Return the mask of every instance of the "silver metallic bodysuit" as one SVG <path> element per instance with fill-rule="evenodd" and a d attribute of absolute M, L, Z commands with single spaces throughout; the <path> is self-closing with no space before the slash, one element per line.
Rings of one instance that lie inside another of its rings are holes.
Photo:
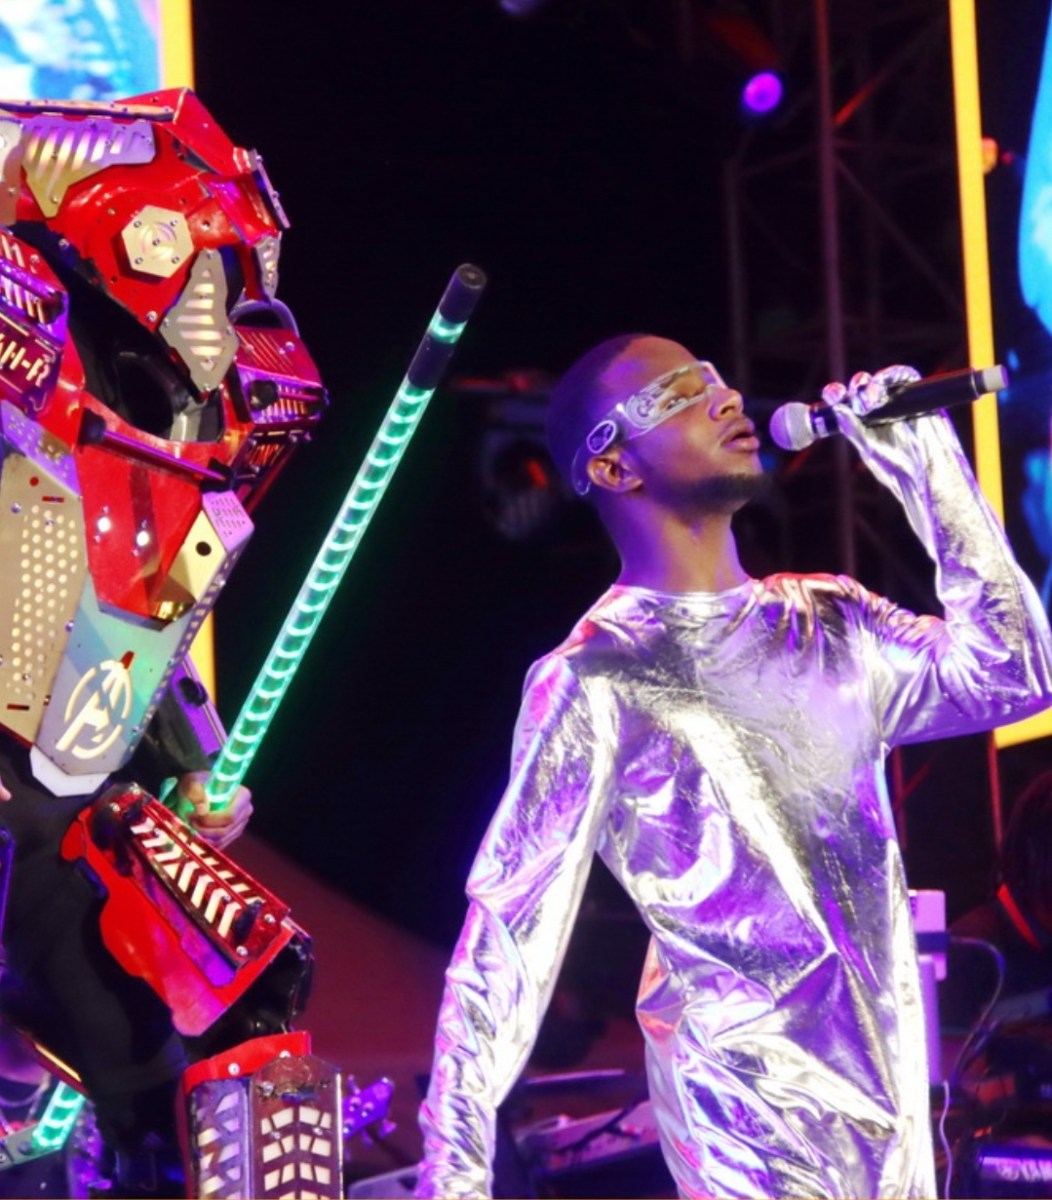
<path fill-rule="evenodd" d="M 896 744 L 981 730 L 1047 706 L 1052 699 L 1052 657 L 1047 622 L 967 467 L 948 421 L 941 415 L 852 436 L 874 473 L 897 492 L 936 563 L 945 619 L 911 614 L 846 577 L 780 574 L 721 593 L 666 594 L 615 585 L 580 621 L 566 642 L 531 669 L 517 728 L 511 782 L 470 873 L 468 917 L 448 972 L 430 1091 L 421 1116 L 426 1142 L 418 1194 L 434 1196 L 488 1195 L 496 1108 L 525 1064 L 552 989 L 595 851 L 631 895 L 652 935 L 636 1011 L 646 1040 L 648 1080 L 666 1159 L 682 1195 L 725 1197 L 910 1197 L 934 1195 L 925 1033 L 909 899 L 883 772 L 883 759 Z"/>

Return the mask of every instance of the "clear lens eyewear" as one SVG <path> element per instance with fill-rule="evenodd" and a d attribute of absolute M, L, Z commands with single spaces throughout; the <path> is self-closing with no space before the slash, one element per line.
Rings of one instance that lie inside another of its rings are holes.
<path fill-rule="evenodd" d="M 711 363 L 699 360 L 663 373 L 627 399 L 616 404 L 585 438 L 574 457 L 571 472 L 571 481 L 576 493 L 583 497 L 592 485 L 587 472 L 588 461 L 617 444 L 628 441 L 649 431 L 678 412 L 703 400 L 711 387 L 726 388 L 724 381 Z M 684 391 L 676 386 L 682 378 L 693 372 L 698 376 L 699 385 L 697 391 Z"/>

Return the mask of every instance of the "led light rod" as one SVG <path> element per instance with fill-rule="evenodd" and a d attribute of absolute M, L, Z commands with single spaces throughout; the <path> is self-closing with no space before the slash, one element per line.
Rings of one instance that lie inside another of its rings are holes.
<path fill-rule="evenodd" d="M 244 778 L 265 733 L 338 586 L 445 369 L 487 281 L 483 270 L 465 263 L 454 272 L 435 313 L 358 472 L 213 767 L 205 788 L 211 812 L 226 808 Z"/>

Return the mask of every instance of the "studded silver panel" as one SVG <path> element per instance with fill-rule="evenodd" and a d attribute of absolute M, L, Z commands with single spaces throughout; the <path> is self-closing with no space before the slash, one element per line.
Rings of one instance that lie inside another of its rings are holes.
<path fill-rule="evenodd" d="M 5 401 L 0 407 L 0 539 L 15 551 L 9 570 L 0 575 L 0 724 L 24 739 L 33 741 L 50 699 L 52 683 L 64 653 L 87 571 L 82 510 L 70 459 L 64 448 Z"/>
<path fill-rule="evenodd" d="M 231 492 L 205 493 L 202 499 L 202 508 L 212 527 L 212 534 L 223 546 L 223 555 L 217 569 L 212 573 L 192 612 L 186 620 L 172 621 L 181 629 L 179 642 L 170 653 L 167 666 L 160 678 L 142 719 L 143 725 L 151 719 L 166 691 L 170 680 L 178 665 L 188 653 L 205 619 L 214 606 L 253 529 L 252 523 L 235 494 Z M 183 550 L 188 553 L 191 542 L 189 536 Z"/>
<path fill-rule="evenodd" d="M 252 1075 L 202 1083 L 191 1093 L 189 1119 L 195 1195 L 213 1200 L 239 1200 L 243 1197 L 305 1200 L 342 1197 L 342 1167 L 341 1080 L 336 1070 L 312 1056 L 285 1056 L 270 1061 Z"/>
<path fill-rule="evenodd" d="M 252 522 L 234 493 L 206 493 L 202 498 L 202 507 L 155 597 L 154 615 L 165 622 L 173 620 L 214 593 L 217 574 L 223 571 L 223 580 L 230 573 L 231 557 L 239 552 L 252 532 Z"/>
<path fill-rule="evenodd" d="M 205 1082 L 195 1088 L 190 1099 L 189 1130 L 195 1182 L 194 1194 L 201 1197 L 218 1198 L 250 1197 L 254 1194 L 247 1186 L 246 1176 L 251 1159 L 249 1152 L 249 1127 L 244 1083 L 237 1079 Z"/>
<path fill-rule="evenodd" d="M 202 499 L 202 507 L 212 524 L 218 537 L 227 553 L 235 553 L 241 549 L 253 530 L 252 521 L 233 492 L 214 492 L 205 494 Z"/>
<path fill-rule="evenodd" d="M 89 577 L 84 582 L 67 649 L 56 674 L 51 703 L 40 726 L 37 742 L 40 753 L 69 778 L 110 771 L 121 765 L 165 693 L 171 674 L 186 653 L 222 588 L 251 531 L 251 522 L 232 493 L 207 494 L 202 500 L 203 510 L 182 549 L 189 562 L 200 557 L 201 563 L 165 601 L 166 611 L 156 613 L 163 623 L 145 622 L 98 604 Z M 209 554 L 201 555 L 197 545 L 208 542 Z M 212 517 L 213 511 L 221 514 L 221 529 Z M 54 791 L 61 784 L 57 779 L 47 783 Z M 121 666 L 126 656 L 131 666 Z"/>
<path fill-rule="evenodd" d="M 337 1072 L 316 1058 L 288 1058 L 272 1061 L 253 1076 L 254 1174 L 255 1195 L 262 1197 L 336 1197 L 342 1194 L 342 1139 L 340 1081 Z"/>

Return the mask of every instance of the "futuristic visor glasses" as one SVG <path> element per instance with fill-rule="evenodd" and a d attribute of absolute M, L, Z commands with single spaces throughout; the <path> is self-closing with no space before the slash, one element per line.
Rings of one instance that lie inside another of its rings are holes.
<path fill-rule="evenodd" d="M 726 388 L 726 384 L 710 362 L 698 360 L 670 370 L 657 377 L 627 399 L 619 402 L 592 428 L 575 454 L 571 470 L 571 484 L 579 496 L 585 496 L 592 485 L 587 472 L 589 460 L 614 446 L 644 434 L 682 410 L 704 400 L 712 387 Z M 691 372 L 698 376 L 698 390 L 676 385 Z"/>

